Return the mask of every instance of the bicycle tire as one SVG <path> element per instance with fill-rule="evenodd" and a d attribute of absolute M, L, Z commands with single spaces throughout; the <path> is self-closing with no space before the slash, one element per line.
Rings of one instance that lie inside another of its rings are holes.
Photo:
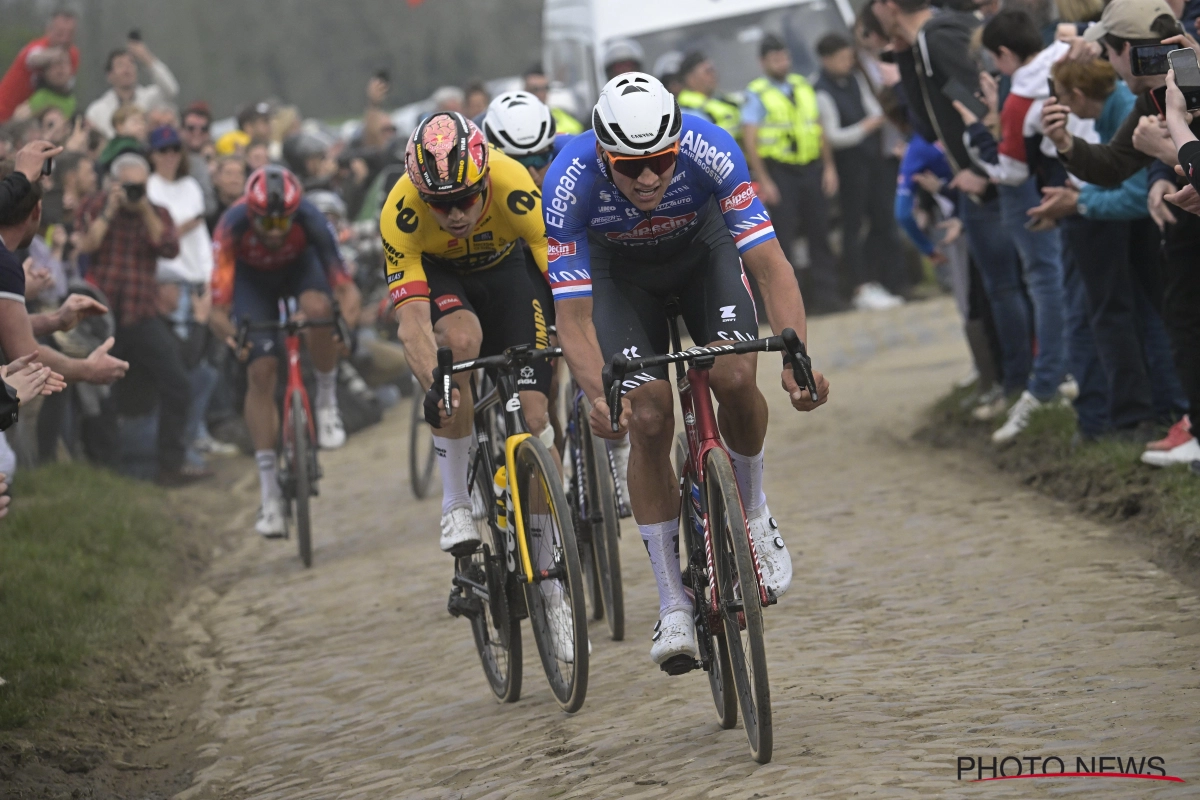
<path fill-rule="evenodd" d="M 704 627 L 710 639 L 708 649 L 712 655 L 708 673 L 708 680 L 720 727 L 724 729 L 731 729 L 736 725 L 738 713 L 738 700 L 733 678 L 728 647 L 723 626 L 714 628 L 705 622 Z M 682 551 L 688 559 L 688 568 L 691 572 L 691 556 L 694 551 L 704 552 L 704 543 L 695 541 L 694 514 L 692 510 L 691 493 L 692 482 L 689 477 L 683 484 L 680 532 Z M 709 619 L 709 604 L 712 590 L 712 581 L 692 580 L 696 616 L 703 614 L 705 619 Z M 675 447 L 675 464 L 677 474 L 683 476 L 686 470 L 687 454 L 686 434 L 678 433 Z M 698 570 L 707 575 L 707 559 L 698 564 Z M 701 635 L 701 625 L 698 620 L 697 637 Z M 697 592 L 695 586 L 701 582 L 702 591 Z"/>
<path fill-rule="evenodd" d="M 472 632 L 483 670 L 494 695 L 501 703 L 513 703 L 519 699 L 522 685 L 522 653 L 520 623 L 513 613 L 508 600 L 510 583 L 516 580 L 515 573 L 507 569 L 506 562 L 509 552 L 506 535 L 500 531 L 495 522 L 495 500 L 492 485 L 492 475 L 488 474 L 487 461 L 483 460 L 471 488 L 472 514 L 482 542 L 492 541 L 492 549 L 484 545 L 468 558 L 477 579 L 482 575 L 490 596 L 481 603 L 480 613 L 471 618 Z"/>
<path fill-rule="evenodd" d="M 750 550 L 749 536 L 729 455 L 722 448 L 713 448 L 707 452 L 705 490 L 722 619 L 724 624 L 732 671 L 752 757 L 759 763 L 767 763 L 771 760 L 773 744 L 769 682 L 763 633 L 762 608 L 755 562 Z"/>
<path fill-rule="evenodd" d="M 428 495 L 436 460 L 436 454 L 432 441 L 432 429 L 425 423 L 423 406 L 424 394 L 415 376 L 412 376 L 413 392 L 411 401 L 410 430 L 409 467 L 411 489 L 416 498 L 423 499 Z M 422 444 L 428 444 L 428 450 L 422 458 Z"/>
<path fill-rule="evenodd" d="M 605 617 L 605 603 L 592 540 L 594 533 L 589 517 L 593 501 L 587 477 L 587 456 L 581 443 L 585 434 L 586 418 L 582 418 L 582 400 L 571 405 L 570 421 L 566 432 L 563 462 L 564 470 L 569 476 L 569 491 L 565 492 L 572 511 L 587 599 L 590 610 L 590 619 L 599 620 Z"/>
<path fill-rule="evenodd" d="M 310 511 L 311 483 L 312 477 L 309 470 L 309 461 L 312 449 L 307 416 L 304 410 L 303 396 L 299 388 L 292 392 L 290 416 L 292 424 L 292 438 L 291 471 L 294 478 L 295 494 L 294 498 L 298 547 L 300 558 L 306 569 L 312 565 L 311 523 Z"/>
<path fill-rule="evenodd" d="M 587 428 L 582 428 L 579 435 L 583 444 L 589 487 L 588 497 L 590 509 L 599 509 L 602 516 L 600 524 L 591 523 L 591 536 L 594 562 L 610 637 L 614 642 L 624 639 L 624 608 L 619 546 L 619 532 L 620 526 L 615 487 L 609 464 L 606 444 Z"/>
<path fill-rule="evenodd" d="M 528 611 L 534 637 L 549 684 L 560 707 L 569 714 L 578 711 L 584 703 L 588 679 L 588 645 L 586 611 L 579 554 L 569 509 L 557 470 L 544 444 L 535 437 L 527 437 L 520 442 L 514 452 L 514 476 L 510 477 L 510 486 L 517 492 L 533 569 L 537 572 L 548 555 L 553 561 L 547 565 L 559 574 L 550 578 L 538 578 L 525 586 Z M 552 627 L 562 630 L 570 623 L 570 641 L 560 656 L 555 649 Z M 560 610 L 551 620 L 552 607 Z M 547 536 L 546 523 L 551 524 Z"/>

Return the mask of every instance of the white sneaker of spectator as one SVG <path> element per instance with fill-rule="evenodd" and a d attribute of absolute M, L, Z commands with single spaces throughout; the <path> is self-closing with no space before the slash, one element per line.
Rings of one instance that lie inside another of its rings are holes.
<path fill-rule="evenodd" d="M 870 282 L 860 286 L 855 293 L 852 303 L 855 309 L 865 311 L 884 310 L 897 307 L 903 304 L 903 299 L 890 293 L 878 283 Z"/>
<path fill-rule="evenodd" d="M 1077 380 L 1072 375 L 1067 375 L 1060 385 L 1058 390 L 1061 397 L 1068 401 L 1073 401 L 1078 398 L 1080 390 Z"/>
<path fill-rule="evenodd" d="M 992 434 L 992 441 L 997 444 L 1008 443 L 1028 426 L 1030 416 L 1037 410 L 1047 405 L 1025 390 L 1009 411 L 1006 422 Z"/>
<path fill-rule="evenodd" d="M 217 440 L 208 435 L 195 440 L 194 445 L 195 449 L 202 453 L 217 456 L 232 456 L 236 455 L 240 452 L 238 447 L 234 444 Z"/>
<path fill-rule="evenodd" d="M 996 386 L 980 395 L 976 407 L 972 410 L 971 414 L 974 419 L 980 421 L 990 421 L 1005 413 L 1007 409 L 1007 399 L 1001 386 Z"/>
<path fill-rule="evenodd" d="M 1141 461 L 1149 465 L 1160 467 L 1165 467 L 1180 464 L 1185 465 L 1200 459 L 1200 444 L 1194 436 L 1184 443 L 1166 451 L 1144 451 L 1141 456 Z"/>

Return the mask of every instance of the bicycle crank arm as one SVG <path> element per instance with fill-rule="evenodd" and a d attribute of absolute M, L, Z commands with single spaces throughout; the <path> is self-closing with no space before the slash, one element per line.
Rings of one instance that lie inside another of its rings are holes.
<path fill-rule="evenodd" d="M 490 595 L 486 586 L 459 575 L 456 575 L 452 580 L 453 585 L 460 588 L 470 587 L 474 592 L 483 602 L 490 602 Z"/>

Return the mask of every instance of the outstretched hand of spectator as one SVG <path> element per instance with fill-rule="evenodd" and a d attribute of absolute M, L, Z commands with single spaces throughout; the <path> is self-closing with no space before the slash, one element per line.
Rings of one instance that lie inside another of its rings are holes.
<path fill-rule="evenodd" d="M 987 189 L 989 185 L 988 179 L 968 169 L 961 169 L 950 182 L 950 187 L 974 195 L 982 195 Z"/>
<path fill-rule="evenodd" d="M 1177 163 L 1177 150 L 1173 143 L 1166 122 L 1154 114 L 1141 117 L 1132 135 L 1132 143 L 1138 151 L 1170 165 Z"/>
<path fill-rule="evenodd" d="M 390 89 L 390 84 L 378 76 L 374 76 L 369 80 L 366 91 L 368 104 L 371 107 L 377 107 L 381 105 L 386 98 Z"/>
<path fill-rule="evenodd" d="M 923 189 L 931 195 L 936 195 L 941 192 L 945 185 L 945 181 L 929 170 L 925 170 L 914 175 L 913 180 Z"/>
<path fill-rule="evenodd" d="M 45 391 L 47 381 L 52 373 L 51 369 L 36 361 L 38 350 L 34 351 L 5 365 L 0 368 L 0 377 L 17 392 L 19 402 L 23 404 L 44 393 L 51 393 Z"/>
<path fill-rule="evenodd" d="M 1026 212 L 1029 217 L 1047 223 L 1044 227 L 1051 227 L 1054 221 L 1077 213 L 1079 192 L 1072 188 L 1063 186 L 1050 186 L 1042 188 L 1043 202 L 1037 206 L 1030 209 Z"/>
<path fill-rule="evenodd" d="M 952 100 L 952 104 L 954 108 L 960 115 L 965 125 L 968 127 L 978 122 L 979 118 L 968 108 L 964 104 L 957 100 Z"/>
<path fill-rule="evenodd" d="M 70 331 L 83 319 L 93 316 L 98 316 L 108 313 L 108 308 L 89 296 L 80 294 L 71 294 L 63 302 L 55 314 L 59 325 L 58 330 L 63 331 Z"/>
<path fill-rule="evenodd" d="M 1194 215 L 1200 216 L 1200 197 L 1193 186 L 1189 183 L 1181 189 L 1170 194 L 1165 194 L 1163 199 L 1180 208 Z"/>
<path fill-rule="evenodd" d="M 23 268 L 25 276 L 25 298 L 30 299 L 35 298 L 54 285 L 54 279 L 49 269 L 35 264 L 32 258 L 26 258 L 23 264 Z"/>
<path fill-rule="evenodd" d="M 44 161 L 48 158 L 52 158 L 62 152 L 63 148 L 48 141 L 39 139 L 31 142 L 16 153 L 15 160 L 15 170 L 25 175 L 31 183 L 40 180 Z"/>
<path fill-rule="evenodd" d="M 1177 187 L 1170 181 L 1161 178 L 1151 186 L 1148 192 L 1148 209 L 1151 217 L 1162 231 L 1167 224 L 1176 224 L 1177 220 L 1165 201 L 1166 195 L 1175 192 Z"/>
<path fill-rule="evenodd" d="M 88 366 L 88 382 L 105 385 L 110 384 L 123 377 L 130 366 L 127 362 L 113 357 L 109 353 L 115 341 L 113 337 L 109 337 L 106 341 L 96 348 L 86 359 Z"/>
<path fill-rule="evenodd" d="M 143 41 L 130 39 L 126 42 L 125 49 L 131 55 L 141 64 L 148 66 L 154 61 L 154 56 Z"/>
<path fill-rule="evenodd" d="M 1099 42 L 1089 42 L 1081 36 L 1072 40 L 1068 51 L 1064 60 L 1089 62 L 1101 57 L 1103 50 Z"/>

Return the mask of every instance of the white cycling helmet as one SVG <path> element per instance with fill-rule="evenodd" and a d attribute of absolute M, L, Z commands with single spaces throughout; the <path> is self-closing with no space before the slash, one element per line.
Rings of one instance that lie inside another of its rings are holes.
<path fill-rule="evenodd" d="M 624 155 L 638 156 L 651 154 L 663 149 L 678 141 L 682 122 L 678 105 L 674 97 L 657 78 L 642 72 L 628 72 L 615 77 L 605 85 L 593 110 L 592 124 L 597 138 L 602 148 L 609 152 Z"/>
<path fill-rule="evenodd" d="M 487 110 L 483 125 L 488 141 L 509 156 L 520 157 L 540 152 L 552 146 L 556 131 L 556 124 L 549 108 L 531 93 L 524 91 L 512 91 L 501 94 L 492 100 Z"/>

